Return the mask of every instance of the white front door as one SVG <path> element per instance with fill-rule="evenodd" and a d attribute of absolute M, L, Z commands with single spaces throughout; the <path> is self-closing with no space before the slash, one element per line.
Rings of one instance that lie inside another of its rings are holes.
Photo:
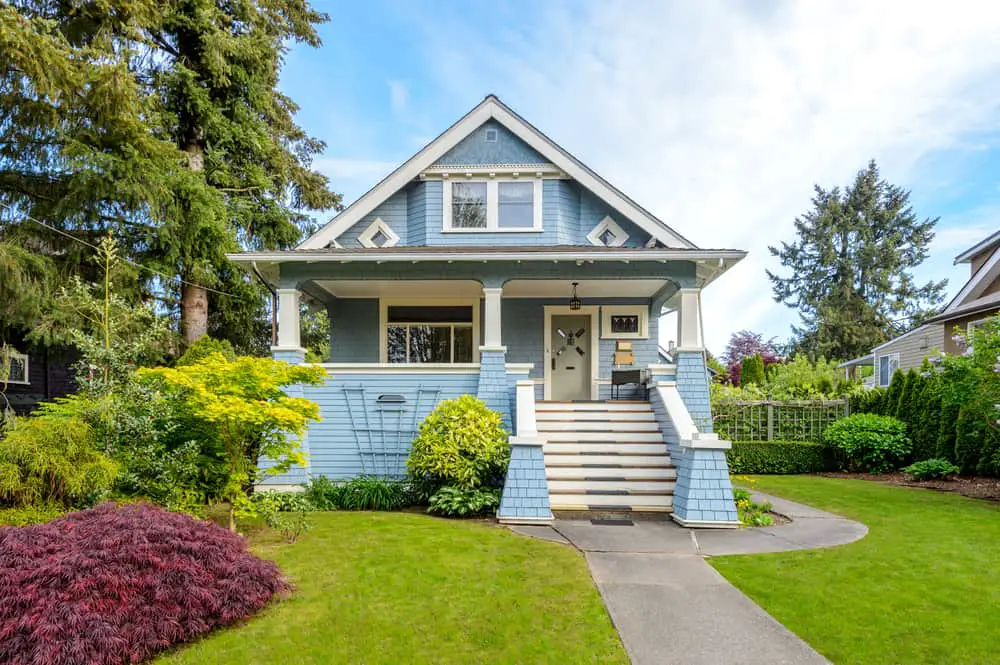
<path fill-rule="evenodd" d="M 594 332 L 590 330 L 591 317 L 587 315 L 553 315 L 551 319 L 550 359 L 551 400 L 591 400 L 591 337 Z"/>

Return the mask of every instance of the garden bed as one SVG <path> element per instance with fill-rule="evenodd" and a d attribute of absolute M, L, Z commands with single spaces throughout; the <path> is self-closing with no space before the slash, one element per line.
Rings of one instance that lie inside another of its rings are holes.
<path fill-rule="evenodd" d="M 858 479 L 902 487 L 917 488 L 956 493 L 966 497 L 1000 502 L 1000 479 L 971 476 L 958 476 L 949 480 L 935 480 L 915 481 L 910 479 L 908 475 L 901 472 L 878 474 L 838 472 L 830 472 L 815 474 L 823 477 L 845 479 Z"/>

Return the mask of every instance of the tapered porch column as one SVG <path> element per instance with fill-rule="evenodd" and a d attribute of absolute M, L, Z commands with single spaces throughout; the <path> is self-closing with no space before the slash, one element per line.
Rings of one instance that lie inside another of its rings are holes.
<path fill-rule="evenodd" d="M 275 359 L 296 363 L 304 363 L 305 351 L 301 346 L 300 333 L 300 293 L 298 289 L 290 288 L 277 289 L 277 318 L 278 322 L 277 339 L 277 345 L 271 348 L 272 354 Z"/>
<path fill-rule="evenodd" d="M 501 325 L 502 307 L 502 285 L 484 284 L 483 292 L 484 296 L 484 330 L 483 345 L 479 347 L 480 355 L 480 376 L 477 397 L 485 402 L 489 407 L 502 415 L 504 424 L 509 430 L 511 426 L 511 394 L 513 387 L 506 374 L 506 348 L 502 343 Z"/>
<path fill-rule="evenodd" d="M 677 337 L 677 345 L 680 350 L 700 350 L 704 348 L 701 326 L 701 309 L 700 304 L 701 290 L 697 288 L 681 288 L 678 293 L 679 301 L 677 322 L 678 326 Z"/>

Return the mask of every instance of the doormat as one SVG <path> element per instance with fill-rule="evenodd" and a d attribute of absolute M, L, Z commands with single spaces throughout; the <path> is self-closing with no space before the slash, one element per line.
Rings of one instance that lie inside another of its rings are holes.
<path fill-rule="evenodd" d="M 626 519 L 590 519 L 592 525 L 607 526 L 633 526 L 634 524 L 632 520 Z"/>

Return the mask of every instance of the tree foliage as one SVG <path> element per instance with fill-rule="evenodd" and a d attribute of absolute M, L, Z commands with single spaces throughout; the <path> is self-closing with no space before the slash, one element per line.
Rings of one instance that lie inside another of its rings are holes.
<path fill-rule="evenodd" d="M 863 355 L 882 342 L 920 323 L 942 300 L 945 281 L 917 284 L 911 271 L 926 259 L 937 219 L 919 220 L 909 202 L 909 192 L 882 179 L 875 161 L 871 161 L 847 188 L 826 190 L 816 185 L 812 210 L 795 219 L 796 241 L 768 249 L 791 273 L 787 278 L 768 271 L 775 300 L 800 311 L 802 326 L 794 328 L 797 349 L 813 357 L 845 359 Z"/>
<path fill-rule="evenodd" d="M 744 357 L 741 362 L 740 381 L 740 386 L 759 386 L 764 384 L 765 380 L 765 369 L 763 360 L 760 355 L 751 355 L 753 356 Z"/>

